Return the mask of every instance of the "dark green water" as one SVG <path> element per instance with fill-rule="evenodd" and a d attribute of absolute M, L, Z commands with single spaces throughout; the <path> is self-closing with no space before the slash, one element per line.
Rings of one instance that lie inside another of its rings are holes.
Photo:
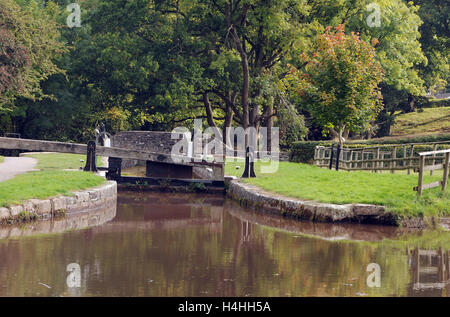
<path fill-rule="evenodd" d="M 407 232 L 393 228 L 373 226 L 315 224 L 294 221 L 247 211 L 220 196 L 184 194 L 140 193 L 121 192 L 117 206 L 91 215 L 12 228 L 0 228 L 0 296 L 446 296 L 450 296 L 448 245 L 450 237 L 448 232 Z M 80 266 L 80 287 L 69 287 L 67 266 L 74 262 Z M 370 278 L 367 268 L 373 262 L 380 267 L 379 284 Z M 390 240 L 380 242 L 384 237 Z M 366 240 L 358 242 L 347 240 Z"/>

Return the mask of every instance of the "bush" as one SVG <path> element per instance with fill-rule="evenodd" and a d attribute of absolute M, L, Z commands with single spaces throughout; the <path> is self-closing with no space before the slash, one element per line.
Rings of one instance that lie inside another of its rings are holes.
<path fill-rule="evenodd" d="M 314 153 L 316 146 L 331 146 L 332 141 L 298 141 L 300 142 L 295 142 L 291 144 L 291 149 L 290 161 L 300 163 L 312 163 L 314 158 Z"/>
<path fill-rule="evenodd" d="M 423 135 L 412 137 L 407 137 L 389 138 L 391 137 L 376 139 L 368 140 L 364 140 L 350 141 L 347 143 L 352 143 L 369 144 L 373 145 L 386 144 L 394 144 L 417 143 L 422 143 L 435 142 L 450 141 L 450 134 L 434 134 L 432 135 Z"/>

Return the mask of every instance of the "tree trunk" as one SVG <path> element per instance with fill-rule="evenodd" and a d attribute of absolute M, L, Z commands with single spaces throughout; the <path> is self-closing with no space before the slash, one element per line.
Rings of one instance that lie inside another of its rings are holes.
<path fill-rule="evenodd" d="M 415 111 L 415 97 L 413 95 L 409 94 L 408 95 L 408 112 L 412 112 Z"/>
<path fill-rule="evenodd" d="M 209 98 L 208 92 L 205 92 L 203 95 L 203 100 L 205 108 L 208 125 L 211 127 L 213 127 L 217 128 L 217 126 L 214 120 L 213 113 Z"/>
<path fill-rule="evenodd" d="M 241 58 L 241 63 L 243 75 L 243 80 L 241 96 L 241 101 L 243 112 L 243 120 L 242 124 L 244 129 L 248 128 L 250 124 L 249 107 L 249 100 L 248 102 L 249 94 L 249 79 L 250 75 L 249 72 L 249 68 L 247 54 L 244 49 L 237 33 L 234 26 L 232 32 L 234 42 L 239 53 Z"/>
<path fill-rule="evenodd" d="M 229 128 L 231 127 L 233 120 L 233 111 L 231 105 L 227 105 L 226 108 L 226 113 L 224 125 L 223 130 L 223 142 L 227 148 L 232 148 L 233 140 L 230 139 L 230 133 Z"/>

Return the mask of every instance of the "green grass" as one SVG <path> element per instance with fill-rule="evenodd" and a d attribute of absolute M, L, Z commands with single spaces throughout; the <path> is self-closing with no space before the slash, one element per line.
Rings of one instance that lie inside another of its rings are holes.
<path fill-rule="evenodd" d="M 2 156 L 0 156 L 0 162 L 1 164 L 4 160 L 4 157 Z"/>
<path fill-rule="evenodd" d="M 25 200 L 34 198 L 43 199 L 59 195 L 68 195 L 73 191 L 98 186 L 105 182 L 103 178 L 89 172 L 73 171 L 42 171 L 38 172 L 32 172 L 19 175 L 9 180 L 0 183 L 0 206 L 15 205 Z"/>
<path fill-rule="evenodd" d="M 37 169 L 44 170 L 52 170 L 75 169 L 79 169 L 85 166 L 86 155 L 76 154 L 54 153 L 46 153 L 44 154 L 35 154 L 25 155 L 28 157 L 34 158 L 38 160 Z M 97 156 L 97 166 L 101 166 L 101 158 Z"/>
<path fill-rule="evenodd" d="M 419 134 L 444 133 L 450 133 L 450 107 L 439 107 L 437 108 L 424 108 L 422 112 L 413 112 L 399 115 L 396 119 L 393 127 L 392 128 L 391 135 L 396 136 Z"/>
<path fill-rule="evenodd" d="M 22 174 L 11 179 L 0 183 L 0 206 L 5 206 L 18 204 L 25 200 L 34 198 L 39 199 L 43 199 L 59 195 L 70 195 L 70 192 L 88 188 L 98 186 L 105 182 L 105 179 L 90 172 L 76 171 L 63 171 L 63 169 L 79 169 L 80 166 L 84 166 L 84 162 L 80 162 L 80 158 L 85 160 L 85 155 L 65 154 L 61 154 L 34 154 L 28 156 L 38 159 L 37 168 L 42 170 L 41 171 Z"/>
<path fill-rule="evenodd" d="M 400 215 L 415 216 L 425 216 L 450 215 L 450 191 L 448 187 L 444 194 L 440 188 L 425 190 L 421 198 L 417 198 L 417 193 L 413 191 L 413 187 L 417 185 L 417 174 L 408 175 L 402 174 L 380 174 L 358 171 L 351 172 L 328 170 L 305 164 L 280 162 L 278 171 L 272 174 L 261 174 L 260 166 L 267 163 L 256 162 L 254 167 L 258 178 L 243 179 L 243 182 L 255 185 L 263 189 L 290 197 L 338 204 L 361 203 L 384 205 L 390 210 Z M 227 162 L 225 174 L 230 175 L 241 176 L 243 171 L 243 162 Z M 432 176 L 424 176 L 424 183 L 432 182 L 440 179 L 438 175 Z M 234 169 L 237 165 L 241 166 L 239 170 Z"/>

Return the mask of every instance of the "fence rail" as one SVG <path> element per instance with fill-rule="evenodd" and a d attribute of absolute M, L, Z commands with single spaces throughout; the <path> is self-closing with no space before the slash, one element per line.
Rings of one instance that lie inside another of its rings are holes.
<path fill-rule="evenodd" d="M 450 161 L 450 149 L 446 150 L 434 151 L 424 152 L 420 153 L 419 163 L 419 167 L 414 170 L 419 173 L 418 186 L 414 187 L 414 191 L 417 191 L 419 196 L 423 195 L 422 194 L 423 190 L 437 187 L 441 186 L 443 191 L 445 191 L 447 186 Z M 426 184 L 423 183 L 423 176 L 426 171 L 440 170 L 440 168 L 444 170 L 442 180 Z M 443 154 L 444 158 L 442 164 L 435 164 L 435 160 L 436 154 Z M 426 165 L 426 157 L 433 155 L 433 165 Z"/>
<path fill-rule="evenodd" d="M 398 170 L 407 170 L 409 175 L 415 168 L 420 167 L 420 156 L 418 151 L 421 146 L 428 146 L 434 150 L 424 153 L 430 153 L 430 157 L 423 158 L 433 166 L 435 165 L 444 164 L 445 156 L 445 150 L 440 150 L 440 148 L 450 147 L 450 141 L 441 141 L 443 142 L 421 143 L 414 143 L 398 145 L 388 145 L 360 148 L 341 148 L 318 146 L 315 148 L 314 161 L 317 166 L 330 168 L 335 164 L 341 169 L 346 171 L 361 170 L 377 172 L 387 170 L 393 173 Z M 434 171 L 439 168 L 433 168 L 428 170 L 432 176 Z"/>

